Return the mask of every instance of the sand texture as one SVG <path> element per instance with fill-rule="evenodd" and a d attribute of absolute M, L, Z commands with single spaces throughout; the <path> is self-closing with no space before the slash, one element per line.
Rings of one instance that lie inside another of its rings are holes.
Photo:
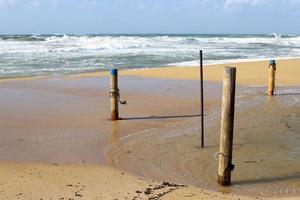
<path fill-rule="evenodd" d="M 236 195 L 218 193 L 204 190 L 192 187 L 188 187 L 166 182 L 151 181 L 133 176 L 125 172 L 106 167 L 85 165 L 59 165 L 27 164 L 5 163 L 2 162 L 0 168 L 0 199 L 41 199 L 45 200 L 52 199 L 76 200 L 83 199 L 91 200 L 130 199 L 148 199 L 175 200 L 186 199 L 190 200 L 195 199 L 229 199 L 236 200 L 241 199 L 248 200 L 256 198 L 245 197 Z"/>
<path fill-rule="evenodd" d="M 199 148 L 200 141 L 199 73 L 198 67 L 183 67 L 120 71 L 120 81 L 121 99 L 126 99 L 129 104 L 120 107 L 121 121 L 113 122 L 108 120 L 109 115 L 108 72 L 82 74 L 64 77 L 45 77 L 4 80 L 0 82 L 0 199 L 152 199 L 174 200 L 187 199 L 299 199 L 300 191 L 300 151 L 299 147 L 300 93 L 300 59 L 278 61 L 276 96 L 271 98 L 266 95 L 266 89 L 268 74 L 268 61 L 248 63 L 229 64 L 237 67 L 236 114 L 233 161 L 236 167 L 232 177 L 232 187 L 226 188 L 216 186 L 217 161 L 214 156 L 218 150 L 221 95 L 222 87 L 221 83 L 224 65 L 205 66 L 205 143 L 206 149 Z"/>
<path fill-rule="evenodd" d="M 230 66 L 237 67 L 237 83 L 243 85 L 266 86 L 268 83 L 268 71 L 269 61 L 257 61 L 255 62 L 248 62 L 227 64 L 211 65 L 204 66 L 204 79 L 207 81 L 211 81 L 218 82 L 222 81 L 223 73 L 224 66 Z M 136 75 L 145 77 L 156 78 L 165 78 L 181 80 L 199 80 L 199 67 L 165 67 L 163 68 L 150 68 L 142 70 L 127 70 L 121 71 L 121 75 Z M 283 59 L 281 60 L 277 60 L 277 69 L 276 84 L 282 86 L 289 86 L 300 85 L 300 80 L 299 76 L 300 72 L 300 59 Z M 89 73 L 76 75 L 75 77 L 85 77 L 104 76 L 108 73 L 100 72 L 98 73 Z"/>

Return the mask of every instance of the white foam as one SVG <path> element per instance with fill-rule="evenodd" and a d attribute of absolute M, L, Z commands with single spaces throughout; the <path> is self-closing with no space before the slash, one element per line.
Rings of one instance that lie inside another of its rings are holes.
<path fill-rule="evenodd" d="M 7 40 L 0 37 L 0 75 L 10 74 L 13 70 L 18 70 L 18 73 L 27 73 L 30 69 L 34 69 L 32 73 L 44 69 L 55 72 L 69 70 L 69 71 L 86 70 L 90 67 L 96 70 L 104 67 L 108 68 L 113 67 L 140 68 L 166 66 L 194 66 L 199 65 L 199 61 L 196 61 L 199 49 L 203 49 L 204 55 L 206 65 L 213 64 L 223 64 L 237 62 L 245 62 L 261 60 L 266 60 L 272 58 L 291 58 L 300 57 L 300 36 L 280 36 L 273 33 L 274 37 L 267 36 L 225 36 L 219 35 L 203 36 L 199 35 L 181 36 L 168 35 L 146 36 L 125 36 L 103 35 L 98 36 L 80 35 L 54 35 L 50 36 L 36 35 L 29 36 L 28 41 L 14 39 Z M 34 38 L 39 40 L 32 40 Z"/>
<path fill-rule="evenodd" d="M 300 55 L 299 57 L 276 57 L 266 58 L 248 59 L 233 59 L 221 60 L 213 61 L 215 60 L 208 61 L 204 61 L 204 65 L 208 66 L 212 65 L 221 64 L 242 63 L 248 62 L 263 61 L 268 61 L 272 59 L 279 60 L 296 59 L 300 59 Z M 199 60 L 195 60 L 193 61 L 182 62 L 176 63 L 171 63 L 166 66 L 176 66 L 183 67 L 181 66 L 193 67 L 201 65 Z"/>

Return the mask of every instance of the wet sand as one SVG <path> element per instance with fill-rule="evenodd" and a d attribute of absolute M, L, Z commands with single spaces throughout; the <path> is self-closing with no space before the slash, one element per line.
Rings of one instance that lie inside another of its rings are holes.
<path fill-rule="evenodd" d="M 191 118 L 199 118 L 199 106 L 198 87 L 197 82 L 189 81 L 178 83 L 169 80 L 143 79 L 136 77 L 125 77 L 120 80 L 121 97 L 127 100 L 128 105 L 120 106 L 120 115 L 124 120 L 117 122 L 108 121 L 109 113 L 108 78 L 86 78 L 78 80 L 48 79 L 40 80 L 3 82 L 0 86 L 2 97 L 0 101 L 1 124 L 0 141 L 1 148 L 0 159 L 8 161 L 28 161 L 48 163 L 63 163 L 70 164 L 83 162 L 94 163 L 108 163 L 104 155 L 104 151 L 108 145 L 117 141 L 122 137 L 155 127 L 166 127 L 173 123 L 182 123 Z M 207 107 L 217 101 L 216 97 L 220 87 L 216 85 L 206 86 L 212 90 L 207 97 L 210 102 Z"/>
<path fill-rule="evenodd" d="M 52 197 L 57 198 L 62 194 L 68 197 L 78 199 L 82 198 L 66 185 L 71 184 L 81 187 L 77 181 L 84 182 L 87 187 L 84 199 L 127 199 L 133 199 L 141 189 L 143 196 L 138 196 L 137 199 L 149 199 L 144 193 L 149 187 L 154 188 L 151 180 L 155 180 L 155 185 L 161 185 L 163 180 L 172 183 L 193 185 L 188 187 L 180 187 L 165 194 L 161 199 L 241 199 L 287 197 L 297 199 L 300 194 L 299 143 L 300 89 L 289 85 L 299 85 L 296 65 L 291 65 L 289 81 L 279 82 L 287 87 L 277 87 L 277 96 L 270 98 L 265 95 L 266 87 L 252 87 L 263 84 L 258 80 L 238 80 L 242 84 L 251 83 L 251 87 L 239 85 L 237 93 L 237 112 L 234 142 L 234 163 L 237 167 L 233 173 L 233 186 L 229 189 L 220 188 L 215 185 L 217 162 L 213 156 L 218 151 L 219 133 L 219 117 L 222 85 L 213 76 L 205 83 L 206 99 L 206 148 L 202 150 L 199 146 L 200 142 L 199 105 L 199 82 L 192 80 L 198 77 L 197 68 L 176 68 L 176 74 L 171 80 L 167 72 L 168 68 L 131 71 L 123 71 L 120 81 L 121 98 L 128 100 L 128 105 L 120 107 L 123 120 L 116 122 L 109 121 L 108 80 L 102 73 L 89 74 L 59 78 L 47 78 L 8 80 L 0 82 L 1 97 L 0 102 L 0 197 L 14 199 L 12 195 L 23 194 L 16 197 L 23 199 L 42 197 L 48 199 Z M 47 194 L 41 187 L 46 183 L 50 186 Z M 221 72 L 224 69 L 216 66 L 211 68 Z M 259 68 L 260 64 L 250 63 L 251 67 Z M 284 62 L 299 63 L 299 60 L 293 60 Z M 16 194 L 15 187 L 23 189 Z M 26 180 L 27 186 L 19 185 Z M 245 64 L 240 64 L 239 73 Z M 43 175 L 31 174 L 40 171 Z M 105 184 L 106 178 L 113 181 Z M 116 181 L 122 185 L 116 187 Z M 97 196 L 101 190 L 102 197 Z"/>
<path fill-rule="evenodd" d="M 220 109 L 219 105 L 206 116 L 206 149 L 201 149 L 199 145 L 200 141 L 199 135 L 200 131 L 199 120 L 193 119 L 183 125 L 147 131 L 139 135 L 134 135 L 119 142 L 117 146 L 112 146 L 110 150 L 110 156 L 114 158 L 114 163 L 123 169 L 144 177 L 183 183 L 216 191 L 240 194 L 252 197 L 277 197 L 296 196 L 300 195 L 300 151 L 299 147 L 300 137 L 300 127 L 299 123 L 300 117 L 300 88 L 278 88 L 278 95 L 272 98 L 265 96 L 263 88 L 240 88 L 237 94 L 236 117 L 234 139 L 233 162 L 236 167 L 232 174 L 232 187 L 228 188 L 218 187 L 216 183 L 216 171 L 218 163 L 215 157 L 219 147 L 219 129 Z"/>

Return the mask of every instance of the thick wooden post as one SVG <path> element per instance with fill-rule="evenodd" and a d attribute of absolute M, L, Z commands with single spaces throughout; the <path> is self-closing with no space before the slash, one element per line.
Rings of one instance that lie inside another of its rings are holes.
<path fill-rule="evenodd" d="M 223 186 L 227 186 L 231 184 L 231 172 L 234 167 L 232 164 L 232 150 L 233 140 L 234 118 L 234 113 L 235 95 L 236 73 L 236 68 L 232 67 L 225 67 L 223 82 L 223 88 L 222 107 L 220 137 L 219 161 L 218 176 L 218 183 Z"/>
<path fill-rule="evenodd" d="M 119 119 L 119 112 L 118 107 L 119 99 L 118 82 L 118 70 L 116 69 L 112 69 L 110 72 L 110 92 L 111 110 L 111 120 L 115 121 Z"/>
<path fill-rule="evenodd" d="M 269 78 L 268 91 L 268 95 L 270 96 L 274 95 L 275 87 L 275 82 L 276 68 L 276 64 L 275 60 L 270 60 L 269 63 Z"/>

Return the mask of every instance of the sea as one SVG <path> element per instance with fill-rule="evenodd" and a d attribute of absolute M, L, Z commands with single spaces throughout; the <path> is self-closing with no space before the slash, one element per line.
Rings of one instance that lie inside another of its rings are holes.
<path fill-rule="evenodd" d="M 57 76 L 88 72 L 104 71 L 112 68 L 127 69 L 134 69 L 158 67 L 173 66 L 194 66 L 199 65 L 199 50 L 203 50 L 204 64 L 214 64 L 260 60 L 274 59 L 295 58 L 300 57 L 300 35 L 282 35 L 273 33 L 269 34 L 254 35 L 252 34 L 134 34 L 120 34 L 116 35 L 102 34 L 79 35 L 65 34 L 50 34 L 14 35 L 0 35 L 0 79 L 10 78 L 40 76 Z"/>

